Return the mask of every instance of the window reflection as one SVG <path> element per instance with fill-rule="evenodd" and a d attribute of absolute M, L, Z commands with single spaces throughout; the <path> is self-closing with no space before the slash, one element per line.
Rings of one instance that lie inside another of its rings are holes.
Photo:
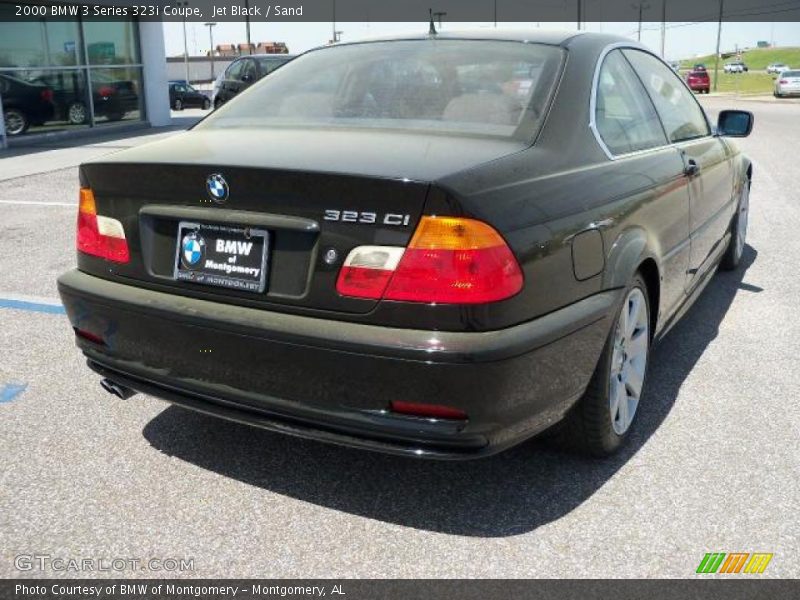
<path fill-rule="evenodd" d="M 141 72 L 139 68 L 116 68 L 114 69 L 90 69 L 91 86 L 95 115 L 97 122 L 114 122 L 122 120 L 141 120 L 140 104 Z"/>
<path fill-rule="evenodd" d="M 0 66 L 1 67 L 75 66 L 81 64 L 79 31 L 77 22 L 56 22 L 42 21 L 40 22 L 0 22 Z M 8 5 L 0 5 L 0 21 L 3 19 L 3 13 Z"/>
<path fill-rule="evenodd" d="M 87 98 L 85 73 L 81 70 L 32 69 L 0 72 L 0 89 L 7 134 L 13 136 L 29 133 L 52 131 L 73 127 L 88 126 L 90 122 L 90 111 Z"/>
<path fill-rule="evenodd" d="M 133 22 L 79 21 L 19 21 L 13 17 L 14 6 L 0 1 L 0 93 L 7 135 L 14 137 L 29 133 L 45 132 L 142 119 L 143 114 L 141 98 L 142 82 L 137 24 Z"/>
<path fill-rule="evenodd" d="M 140 63 L 134 23 L 121 21 L 115 22 L 85 21 L 84 26 L 84 34 L 89 64 L 94 65 L 122 65 Z"/>

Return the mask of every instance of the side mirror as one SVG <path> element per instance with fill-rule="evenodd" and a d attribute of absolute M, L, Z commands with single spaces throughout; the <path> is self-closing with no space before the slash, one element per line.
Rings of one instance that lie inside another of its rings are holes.
<path fill-rule="evenodd" d="M 753 112 L 738 110 L 724 110 L 719 113 L 717 125 L 717 134 L 722 136 L 733 137 L 746 137 L 751 133 L 754 120 Z"/>

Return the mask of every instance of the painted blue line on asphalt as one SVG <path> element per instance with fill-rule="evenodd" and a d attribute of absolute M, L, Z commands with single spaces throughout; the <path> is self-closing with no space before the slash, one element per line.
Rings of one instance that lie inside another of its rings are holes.
<path fill-rule="evenodd" d="M 65 310 L 62 305 L 54 304 L 48 304 L 19 300 L 3 298 L 0 298 L 0 308 L 5 308 L 53 314 L 65 314 Z"/>
<path fill-rule="evenodd" d="M 27 384 L 6 384 L 0 391 L 0 403 L 5 403 L 13 401 L 19 395 L 27 388 Z"/>

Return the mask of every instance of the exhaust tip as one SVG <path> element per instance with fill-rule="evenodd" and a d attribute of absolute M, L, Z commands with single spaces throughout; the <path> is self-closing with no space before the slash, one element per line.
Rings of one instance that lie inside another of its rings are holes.
<path fill-rule="evenodd" d="M 135 395 L 136 391 L 121 385 L 107 378 L 103 378 L 100 382 L 101 387 L 107 392 L 123 400 L 127 399 Z"/>

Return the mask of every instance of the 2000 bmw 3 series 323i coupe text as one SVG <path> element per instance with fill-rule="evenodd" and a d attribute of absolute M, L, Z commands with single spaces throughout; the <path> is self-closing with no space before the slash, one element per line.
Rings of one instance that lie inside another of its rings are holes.
<path fill-rule="evenodd" d="M 495 452 L 560 423 L 565 438 L 585 452 L 603 456 L 622 445 L 648 399 L 642 394 L 651 346 L 684 312 L 719 267 L 736 268 L 744 248 L 752 167 L 728 138 L 750 133 L 752 114 L 723 110 L 714 129 L 689 89 L 666 63 L 631 41 L 605 35 L 479 31 L 340 44 L 301 55 L 182 134 L 81 165 L 77 269 L 59 278 L 59 289 L 80 348 L 106 389 L 124 398 L 138 390 L 199 411 L 303 437 L 415 456 L 466 458 Z"/>

